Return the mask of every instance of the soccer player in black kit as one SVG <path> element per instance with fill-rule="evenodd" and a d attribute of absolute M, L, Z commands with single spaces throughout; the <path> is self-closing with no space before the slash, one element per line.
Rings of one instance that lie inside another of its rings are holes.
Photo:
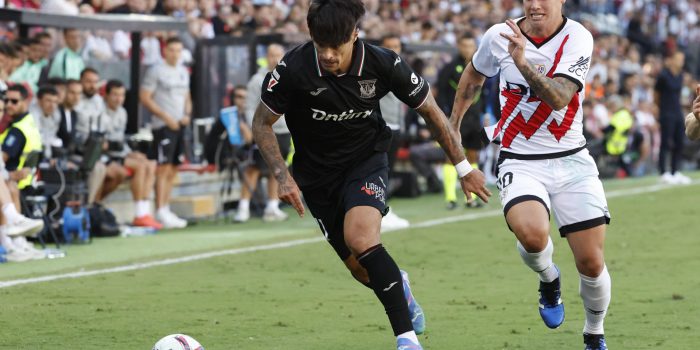
<path fill-rule="evenodd" d="M 425 330 L 422 311 L 412 296 L 406 274 L 401 271 L 379 240 L 381 219 L 388 209 L 385 203 L 388 177 L 387 149 L 390 143 L 391 132 L 380 115 L 379 100 L 390 91 L 424 118 L 451 161 L 457 168 L 464 193 L 474 192 L 486 202 L 490 193 L 486 187 L 483 172 L 472 170 L 465 158 L 457 134 L 437 105 L 425 80 L 419 76 L 393 51 L 368 44 L 358 39 L 358 24 L 365 11 L 361 0 L 311 0 L 307 20 L 312 40 L 289 51 L 263 82 L 261 101 L 253 119 L 253 134 L 262 154 L 279 183 L 279 198 L 291 204 L 301 217 L 305 211 L 301 198 L 301 191 L 323 234 L 357 280 L 372 289 L 385 308 L 400 350 L 423 349 L 415 336 Z M 271 126 L 283 113 L 295 144 L 295 151 L 291 176 L 281 155 Z"/>

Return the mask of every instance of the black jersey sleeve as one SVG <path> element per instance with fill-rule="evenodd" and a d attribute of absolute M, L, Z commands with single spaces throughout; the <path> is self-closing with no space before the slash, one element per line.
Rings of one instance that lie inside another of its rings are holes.
<path fill-rule="evenodd" d="M 272 72 L 268 73 L 263 81 L 261 89 L 261 100 L 264 105 L 274 113 L 278 115 L 286 114 L 289 104 L 291 91 L 290 87 L 292 83 L 292 78 L 284 59 L 283 59 Z"/>
<path fill-rule="evenodd" d="M 408 106 L 414 109 L 420 107 L 426 99 L 430 89 L 427 81 L 422 77 L 414 72 L 412 68 L 399 56 L 396 56 L 391 72 L 391 78 L 390 91 Z"/>

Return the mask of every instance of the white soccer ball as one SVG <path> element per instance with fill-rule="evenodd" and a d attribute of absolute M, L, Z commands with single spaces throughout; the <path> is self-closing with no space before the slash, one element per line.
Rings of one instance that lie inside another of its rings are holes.
<path fill-rule="evenodd" d="M 201 344 L 190 336 L 182 334 L 173 334 L 165 336 L 161 339 L 154 345 L 152 350 L 204 350 Z"/>

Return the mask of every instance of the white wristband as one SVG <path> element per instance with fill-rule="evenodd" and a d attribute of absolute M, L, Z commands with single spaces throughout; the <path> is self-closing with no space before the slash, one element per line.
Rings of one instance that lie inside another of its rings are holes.
<path fill-rule="evenodd" d="M 459 178 L 462 178 L 469 174 L 473 169 L 470 163 L 466 160 L 466 159 L 462 161 L 455 165 L 456 170 L 458 174 Z"/>

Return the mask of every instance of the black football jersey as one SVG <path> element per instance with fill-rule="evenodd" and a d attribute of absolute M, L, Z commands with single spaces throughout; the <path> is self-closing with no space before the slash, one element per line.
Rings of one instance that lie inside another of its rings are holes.
<path fill-rule="evenodd" d="M 301 187 L 318 187 L 341 178 L 350 168 L 377 152 L 385 152 L 392 136 L 381 115 L 378 101 L 390 91 L 411 108 L 417 108 L 425 102 L 430 90 L 428 82 L 414 72 L 402 58 L 392 51 L 357 40 L 354 45 L 350 70 L 345 74 L 338 76 L 324 70 L 319 64 L 316 50 L 312 42 L 305 43 L 288 52 L 273 71 L 267 74 L 262 87 L 261 102 L 275 114 L 284 115 L 294 142 L 295 152 L 292 166 L 294 178 Z"/>

